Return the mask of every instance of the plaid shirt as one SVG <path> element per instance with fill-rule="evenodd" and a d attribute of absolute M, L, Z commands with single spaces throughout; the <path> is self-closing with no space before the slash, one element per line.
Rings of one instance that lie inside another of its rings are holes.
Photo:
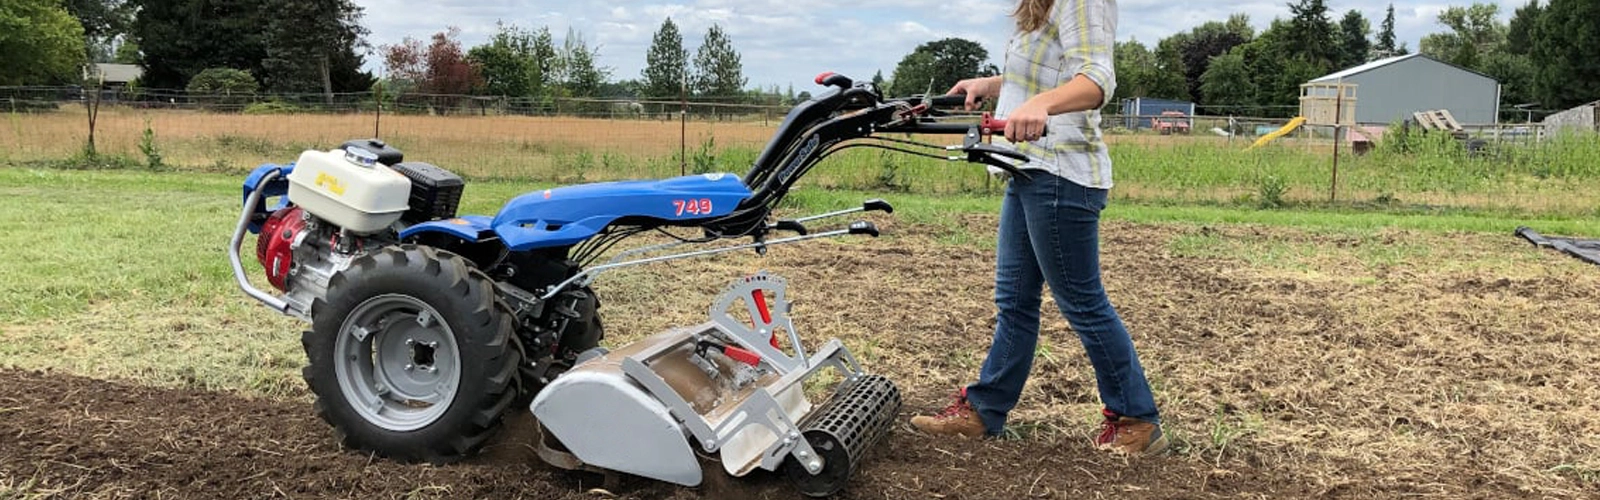
<path fill-rule="evenodd" d="M 1116 0 L 1056 0 L 1048 24 L 1038 31 L 1014 35 L 1006 51 L 1003 82 L 997 105 L 997 116 L 1004 117 L 1035 95 L 1062 86 L 1081 73 L 1100 86 L 1105 96 L 1102 107 L 1111 100 L 1116 85 L 1113 62 L 1117 15 Z M 1042 169 L 1087 187 L 1108 189 L 1112 186 L 1111 161 L 1100 129 L 1101 113 L 1097 109 L 1051 116 L 1047 121 L 1047 135 L 1036 141 L 1016 145 L 1017 150 L 1031 158 L 1022 168 Z"/>

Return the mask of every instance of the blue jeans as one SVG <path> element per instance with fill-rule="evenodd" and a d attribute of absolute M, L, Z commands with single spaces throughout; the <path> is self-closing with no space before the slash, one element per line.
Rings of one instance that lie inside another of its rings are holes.
<path fill-rule="evenodd" d="M 1158 424 L 1159 414 L 1131 338 L 1102 286 L 1099 260 L 1098 227 L 1100 213 L 1107 203 L 1107 191 L 1085 187 L 1048 172 L 1033 170 L 1031 179 L 1013 178 L 1004 195 L 999 226 L 995 300 L 998 312 L 994 337 L 978 381 L 967 388 L 966 395 L 991 436 L 1001 433 L 1008 413 L 1016 405 L 1030 371 L 1038 342 L 1043 284 L 1048 283 L 1058 307 L 1079 337 L 1095 370 L 1100 397 L 1106 408 L 1120 415 Z"/>

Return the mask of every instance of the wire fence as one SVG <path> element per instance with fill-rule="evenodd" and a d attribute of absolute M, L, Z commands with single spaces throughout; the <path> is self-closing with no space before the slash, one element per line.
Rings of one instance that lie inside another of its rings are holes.
<path fill-rule="evenodd" d="M 329 149 L 349 139 L 379 137 L 406 152 L 406 159 L 436 164 L 469 177 L 570 183 L 748 170 L 791 106 L 776 104 L 570 99 L 523 100 L 474 96 L 383 96 L 371 93 L 283 96 L 206 96 L 124 89 L 87 94 L 73 87 L 0 88 L 0 165 L 83 164 L 92 146 L 95 162 L 137 167 L 240 173 L 263 163 L 290 163 L 305 149 Z M 1588 193 L 1599 187 L 1600 167 L 1585 159 L 1600 156 L 1600 140 L 1582 141 L 1558 151 L 1538 145 L 1550 139 L 1540 126 L 1526 124 L 1468 125 L 1447 144 L 1418 144 L 1441 151 L 1430 156 L 1388 154 L 1379 144 L 1396 131 L 1373 125 L 1340 129 L 1314 126 L 1288 127 L 1288 118 L 1240 116 L 1129 116 L 1103 112 L 1104 130 L 1116 168 L 1117 196 L 1211 202 L 1277 197 L 1273 183 L 1282 183 L 1289 199 L 1403 199 L 1450 206 L 1488 206 L 1505 194 L 1488 195 L 1511 175 L 1539 182 L 1522 183 L 1531 210 L 1600 215 L 1600 207 Z M 835 155 L 804 182 L 819 187 L 937 193 L 995 193 L 1001 185 L 980 166 L 934 162 L 869 151 Z M 953 142 L 950 137 L 920 137 L 927 142 Z M 1270 136 L 1265 148 L 1250 149 Z"/>

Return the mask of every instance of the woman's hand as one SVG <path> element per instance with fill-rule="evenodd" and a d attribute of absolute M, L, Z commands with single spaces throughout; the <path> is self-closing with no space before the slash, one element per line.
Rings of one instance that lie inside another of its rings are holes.
<path fill-rule="evenodd" d="M 1049 106 L 1036 96 L 1010 112 L 1006 117 L 1007 122 L 1004 134 L 1007 139 L 1015 143 L 1022 142 L 1030 142 L 1038 140 L 1044 135 L 1048 118 Z"/>
<path fill-rule="evenodd" d="M 981 104 L 981 100 L 998 97 L 1002 83 L 1002 76 L 969 79 L 958 81 L 946 94 L 966 94 L 965 110 L 976 110 Z"/>

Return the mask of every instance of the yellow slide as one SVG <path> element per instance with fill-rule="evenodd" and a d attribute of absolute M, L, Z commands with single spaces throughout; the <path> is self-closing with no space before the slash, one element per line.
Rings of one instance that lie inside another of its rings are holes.
<path fill-rule="evenodd" d="M 1248 151 L 1264 145 L 1291 133 L 1307 122 L 1305 117 L 1295 117 L 1283 127 L 1273 132 L 1263 136 L 1245 150 Z"/>

